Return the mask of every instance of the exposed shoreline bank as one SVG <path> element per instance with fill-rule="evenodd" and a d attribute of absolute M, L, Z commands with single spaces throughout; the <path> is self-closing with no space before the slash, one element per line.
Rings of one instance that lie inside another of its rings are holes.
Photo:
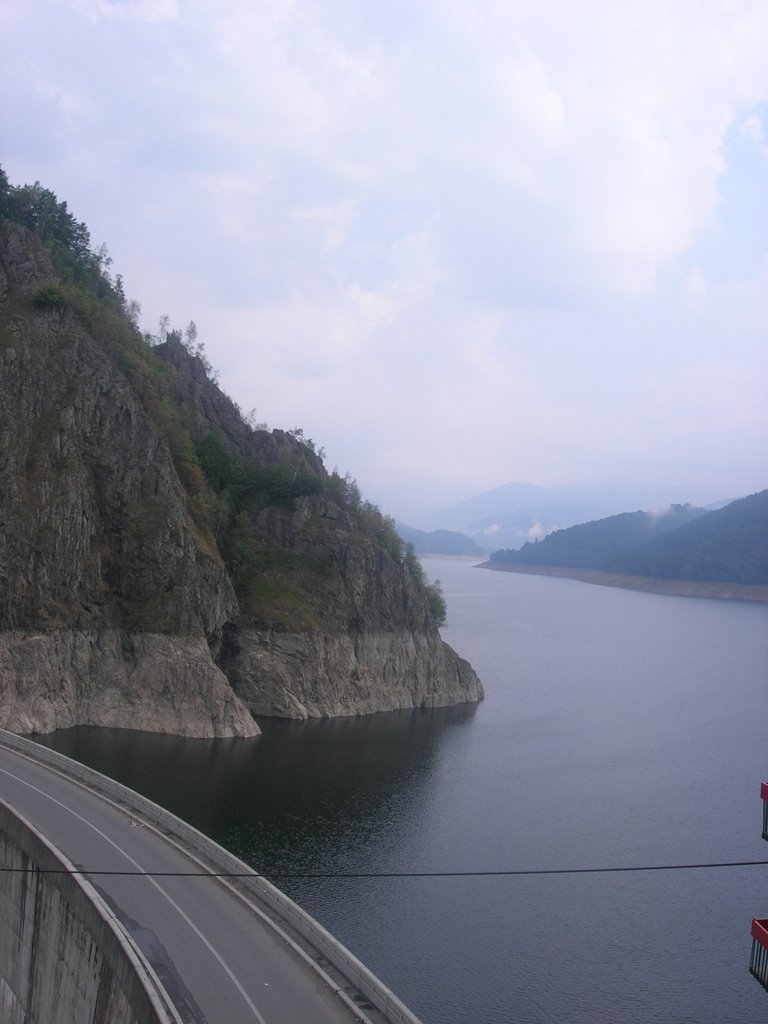
<path fill-rule="evenodd" d="M 669 580 L 604 572 L 596 570 L 551 566 L 540 566 L 487 561 L 480 563 L 477 567 L 491 570 L 570 578 L 587 583 L 666 595 L 734 600 L 768 604 L 768 585 L 752 585 L 720 582 Z"/>

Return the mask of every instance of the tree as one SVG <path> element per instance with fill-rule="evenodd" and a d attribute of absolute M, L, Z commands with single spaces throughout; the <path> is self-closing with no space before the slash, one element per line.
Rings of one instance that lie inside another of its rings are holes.
<path fill-rule="evenodd" d="M 133 299 L 128 301 L 125 310 L 126 314 L 135 327 L 139 328 L 139 319 L 141 311 L 141 305 L 137 300 Z"/>
<path fill-rule="evenodd" d="M 121 274 L 117 274 L 115 278 L 113 286 L 120 308 L 123 312 L 127 312 L 127 300 L 125 292 L 123 279 Z"/>
<path fill-rule="evenodd" d="M 68 211 L 66 202 L 60 202 L 52 191 L 46 189 L 37 181 L 32 185 L 8 186 L 7 177 L 3 174 L 6 190 L 3 199 L 3 211 L 6 216 L 35 232 L 45 241 L 56 243 L 73 254 L 76 258 L 89 267 L 98 266 L 98 257 L 91 252 L 89 232 L 85 224 L 76 220 Z"/>
<path fill-rule="evenodd" d="M 110 268 L 113 262 L 112 258 L 109 254 L 106 243 L 102 243 L 96 250 L 94 254 L 97 262 L 98 268 L 103 278 L 109 283 L 111 283 L 111 275 Z"/>
<path fill-rule="evenodd" d="M 10 196 L 11 187 L 6 173 L 2 167 L 0 167 L 0 217 L 8 216 L 7 212 Z"/>

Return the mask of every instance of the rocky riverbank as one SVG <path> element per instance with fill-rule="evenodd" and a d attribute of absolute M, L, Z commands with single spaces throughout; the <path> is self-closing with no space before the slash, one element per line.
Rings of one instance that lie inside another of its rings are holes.
<path fill-rule="evenodd" d="M 768 586 L 696 581 L 668 580 L 603 572 L 597 570 L 515 564 L 507 562 L 486 561 L 476 567 L 500 571 L 569 578 L 598 585 L 676 596 L 697 597 L 744 601 L 768 604 Z"/>

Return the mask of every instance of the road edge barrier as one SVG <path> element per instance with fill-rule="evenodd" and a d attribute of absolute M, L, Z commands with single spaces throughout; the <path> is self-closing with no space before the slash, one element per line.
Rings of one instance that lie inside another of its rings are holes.
<path fill-rule="evenodd" d="M 324 958 L 363 996 L 378 1010 L 388 1024 L 423 1024 L 420 1020 L 387 985 L 317 921 L 266 878 L 194 827 L 147 798 L 90 767 L 25 737 L 0 729 L 0 743 L 32 759 L 37 760 L 103 794 L 145 819 L 165 834 L 174 837 L 202 856 L 218 872 L 235 876 L 238 886 L 275 912 L 303 938 L 317 954 Z"/>
<path fill-rule="evenodd" d="M 30 872 L 37 870 L 47 873 L 51 882 L 59 891 L 72 916 L 81 924 L 96 943 L 134 1015 L 134 1019 L 149 1024 L 183 1024 L 181 1019 L 153 968 L 107 903 L 90 881 L 77 872 L 74 864 L 29 821 L 0 796 L 0 831 L 6 835 L 13 846 L 28 859 Z"/>

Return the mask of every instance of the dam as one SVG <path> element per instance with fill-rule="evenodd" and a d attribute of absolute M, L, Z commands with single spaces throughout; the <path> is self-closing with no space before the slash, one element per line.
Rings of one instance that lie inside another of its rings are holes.
<path fill-rule="evenodd" d="M 152 802 L 87 767 L 24 738 L 0 730 L 0 1009 L 4 1024 L 215 1024 L 312 1022 L 318 1024 L 420 1024 L 415 1015 L 345 947 L 271 883 L 201 833 Z"/>

